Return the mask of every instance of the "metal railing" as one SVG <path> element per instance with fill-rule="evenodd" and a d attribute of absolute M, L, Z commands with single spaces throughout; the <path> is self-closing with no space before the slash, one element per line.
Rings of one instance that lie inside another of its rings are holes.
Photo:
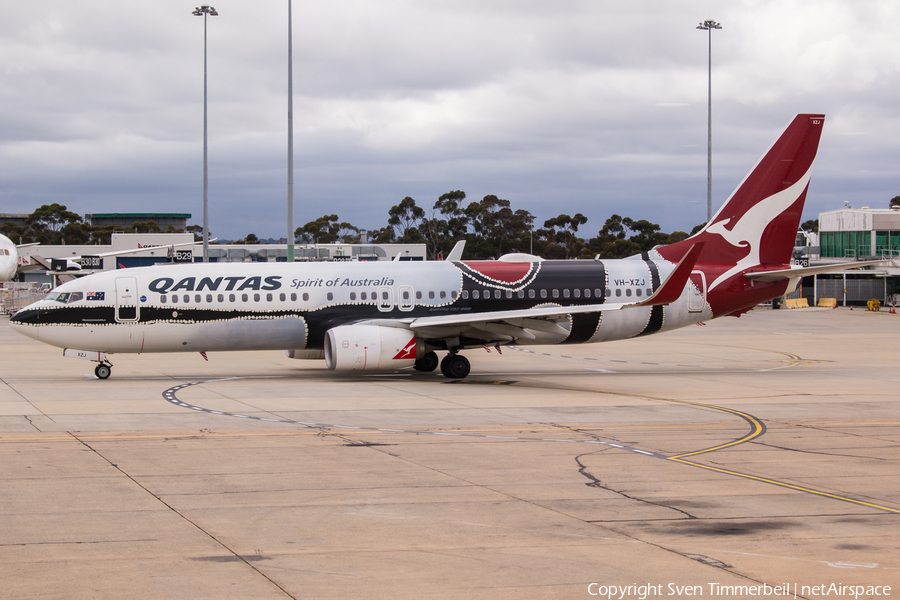
<path fill-rule="evenodd" d="M 46 293 L 42 291 L 36 284 L 24 284 L 11 282 L 4 284 L 0 284 L 0 314 L 12 314 L 24 307 L 45 298 Z"/>

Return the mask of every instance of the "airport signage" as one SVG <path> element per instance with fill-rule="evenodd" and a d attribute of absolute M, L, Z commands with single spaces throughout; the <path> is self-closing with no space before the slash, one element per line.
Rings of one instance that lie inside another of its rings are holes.
<path fill-rule="evenodd" d="M 99 256 L 91 255 L 85 255 L 80 258 L 80 265 L 82 270 L 99 270 L 103 269 L 103 258 Z"/>
<path fill-rule="evenodd" d="M 170 248 L 168 252 L 167 256 L 170 262 L 181 263 L 189 263 L 193 262 L 193 254 L 192 250 L 175 250 L 174 248 Z"/>

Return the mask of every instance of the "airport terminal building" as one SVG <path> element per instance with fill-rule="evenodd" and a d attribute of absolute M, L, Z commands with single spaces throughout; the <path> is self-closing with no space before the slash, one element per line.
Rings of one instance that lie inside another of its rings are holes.
<path fill-rule="evenodd" d="M 821 253 L 822 258 L 858 259 L 865 260 L 896 257 L 900 256 L 900 207 L 893 209 L 873 209 L 866 207 L 859 209 L 849 208 L 820 213 L 819 218 L 819 230 Z"/>
<path fill-rule="evenodd" d="M 799 247 L 795 250 L 795 258 L 812 266 L 840 263 L 845 263 L 849 266 L 858 261 L 900 258 L 900 207 L 893 209 L 875 209 L 864 207 L 857 209 L 849 206 L 842 209 L 819 213 L 818 245 Z M 858 270 L 850 269 L 843 272 L 805 277 L 801 287 L 788 298 L 806 298 L 810 306 L 815 306 L 821 298 L 835 298 L 839 306 L 864 305 L 874 298 L 885 304 L 896 294 L 900 294 L 900 269 L 888 267 L 875 267 Z"/>
<path fill-rule="evenodd" d="M 192 233 L 113 233 L 110 245 L 38 245 L 22 247 L 20 251 L 20 281 L 39 283 L 51 283 L 53 277 L 67 279 L 101 270 L 128 268 L 171 262 L 203 262 L 202 242 L 196 242 Z M 300 244 L 295 246 L 295 258 L 296 262 L 353 261 L 426 260 L 426 244 Z M 209 261 L 236 263 L 259 262 L 287 262 L 287 250 L 285 244 L 211 244 L 209 248 Z M 103 254 L 127 252 L 136 251 L 114 256 L 102 256 Z M 74 262 L 73 257 L 82 257 L 82 261 Z"/>
<path fill-rule="evenodd" d="M 112 226 L 131 227 L 136 223 L 153 221 L 164 231 L 171 227 L 178 230 L 184 230 L 187 225 L 187 221 L 192 215 L 188 213 L 90 213 L 85 215 L 85 221 L 94 227 L 103 226 Z"/>

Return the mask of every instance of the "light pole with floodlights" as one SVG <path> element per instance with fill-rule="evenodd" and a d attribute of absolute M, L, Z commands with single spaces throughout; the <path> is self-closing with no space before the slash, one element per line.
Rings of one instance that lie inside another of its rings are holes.
<path fill-rule="evenodd" d="M 207 116 L 207 16 L 218 16 L 216 9 L 207 5 L 203 5 L 194 9 L 192 13 L 195 16 L 202 16 L 204 21 L 204 75 L 203 90 L 204 94 L 203 103 L 203 262 L 209 262 L 209 250 L 208 252 L 209 238 L 208 199 L 208 139 Z"/>
<path fill-rule="evenodd" d="M 292 19 L 291 0 L 288 0 L 288 174 L 287 239 L 287 262 L 294 262 L 295 258 L 294 238 L 294 176 L 293 153 L 293 128 L 292 67 Z"/>
<path fill-rule="evenodd" d="M 711 31 L 714 29 L 722 29 L 721 24 L 711 20 L 707 20 L 698 24 L 697 29 L 708 31 L 709 42 L 708 63 L 708 163 L 707 198 L 707 223 L 712 219 L 712 186 L 711 181 L 712 175 L 711 138 Z"/>

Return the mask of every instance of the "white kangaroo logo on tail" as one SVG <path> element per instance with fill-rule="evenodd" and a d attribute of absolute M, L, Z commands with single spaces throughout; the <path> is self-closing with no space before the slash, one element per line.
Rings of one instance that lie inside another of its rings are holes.
<path fill-rule="evenodd" d="M 730 229 L 725 228 L 733 219 L 729 219 L 714 223 L 705 229 L 706 233 L 719 235 L 735 248 L 750 248 L 750 252 L 733 267 L 715 279 L 709 287 L 709 291 L 733 275 L 747 268 L 759 265 L 761 239 L 767 225 L 793 205 L 806 188 L 811 177 L 812 164 L 808 171 L 793 185 L 760 201 L 744 213 Z"/>

